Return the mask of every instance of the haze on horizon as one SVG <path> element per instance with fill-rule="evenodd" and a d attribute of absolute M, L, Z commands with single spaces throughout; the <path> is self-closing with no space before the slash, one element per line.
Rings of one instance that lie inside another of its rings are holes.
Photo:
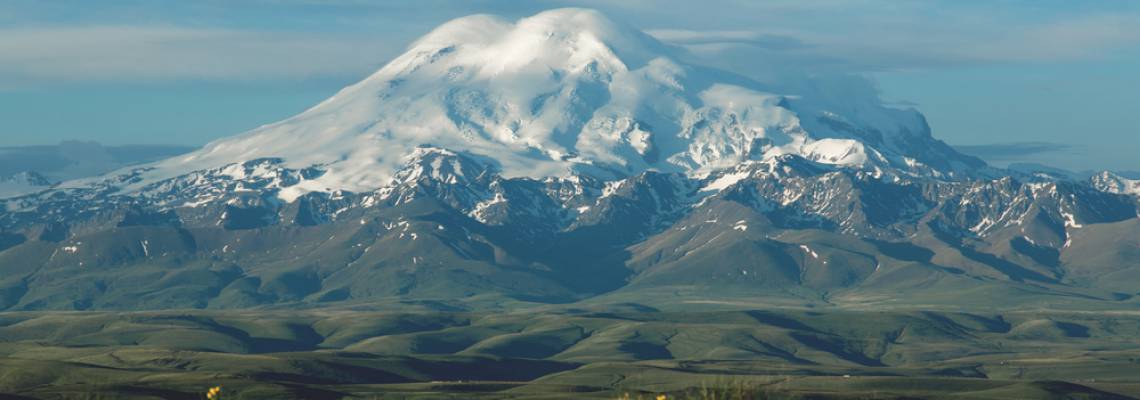
<path fill-rule="evenodd" d="M 110 144 L 146 143 L 199 145 L 293 115 L 375 70 L 401 52 L 414 39 L 452 18 L 486 12 L 513 19 L 549 8 L 576 6 L 594 8 L 667 42 L 685 47 L 700 61 L 764 81 L 804 73 L 824 79 L 867 77 L 869 85 L 852 84 L 852 92 L 875 92 L 901 107 L 916 107 L 928 117 L 936 137 L 1000 165 L 1015 162 L 1036 162 L 1072 169 L 1140 169 L 1135 154 L 1140 153 L 1140 76 L 1140 25 L 1140 4 L 1127 2 L 1076 3 L 1057 1 L 974 2 L 802 1 L 691 3 L 550 1 L 522 4 L 507 1 L 394 3 L 348 0 L 331 1 L 283 0 L 176 2 L 107 1 L 95 5 L 79 1 L 43 2 L 8 0 L 0 10 L 0 121 L 0 146 L 54 143 L 63 140 L 92 140 Z"/>

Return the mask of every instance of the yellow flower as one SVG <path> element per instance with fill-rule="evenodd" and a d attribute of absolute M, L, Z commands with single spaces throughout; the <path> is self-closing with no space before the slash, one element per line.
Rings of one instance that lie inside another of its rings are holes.
<path fill-rule="evenodd" d="M 667 396 L 664 394 L 659 394 L 656 398 L 656 400 L 667 400 Z"/>
<path fill-rule="evenodd" d="M 213 387 L 208 390 L 207 395 L 207 399 L 212 400 L 216 400 L 220 398 L 220 394 L 221 388 L 220 386 L 216 387 Z"/>

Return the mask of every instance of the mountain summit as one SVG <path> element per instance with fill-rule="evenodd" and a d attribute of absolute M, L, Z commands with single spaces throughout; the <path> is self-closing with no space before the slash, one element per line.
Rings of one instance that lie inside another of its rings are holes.
<path fill-rule="evenodd" d="M 977 160 L 960 154 L 933 138 L 923 117 L 915 111 L 887 108 L 872 99 L 811 97 L 800 93 L 773 93 L 757 82 L 723 71 L 679 62 L 681 50 L 660 42 L 645 33 L 610 20 L 594 10 L 560 8 L 511 22 L 485 14 L 460 18 L 444 24 L 413 43 L 407 51 L 370 76 L 295 117 L 212 143 L 199 151 L 164 162 L 146 174 L 146 182 L 260 158 L 280 158 L 291 168 L 320 167 L 328 172 L 281 193 L 287 201 L 309 191 L 365 191 L 387 186 L 416 147 L 432 146 L 490 159 L 505 177 L 564 177 L 581 174 L 606 180 L 623 178 L 648 170 L 704 174 L 743 163 L 792 153 L 822 163 L 870 169 L 894 169 L 920 175 L 959 176 L 983 164 Z"/>

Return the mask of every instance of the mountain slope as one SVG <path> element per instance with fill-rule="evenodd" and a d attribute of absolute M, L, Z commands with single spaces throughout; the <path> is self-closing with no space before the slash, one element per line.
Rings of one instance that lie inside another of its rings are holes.
<path fill-rule="evenodd" d="M 665 304 L 734 304 L 759 298 L 797 306 L 865 307 L 879 305 L 1022 307 L 1135 307 L 1140 279 L 1134 231 L 1140 200 L 1123 189 L 1132 183 L 1109 177 L 1088 182 L 992 169 L 936 140 L 919 112 L 885 107 L 876 99 L 818 87 L 798 93 L 770 93 L 763 85 L 732 74 L 678 62 L 677 50 L 589 10 L 563 9 L 511 22 L 487 16 L 464 17 L 436 29 L 378 72 L 298 116 L 213 143 L 196 152 L 94 179 L 68 182 L 46 191 L 0 201 L 0 309 L 238 308 L 255 306 L 416 305 L 439 309 L 497 307 L 524 302 L 555 303 L 601 301 Z"/>
<path fill-rule="evenodd" d="M 35 172 L 20 172 L 9 176 L 0 176 L 0 198 L 16 197 L 22 195 L 48 189 L 53 183 L 45 177 Z"/>

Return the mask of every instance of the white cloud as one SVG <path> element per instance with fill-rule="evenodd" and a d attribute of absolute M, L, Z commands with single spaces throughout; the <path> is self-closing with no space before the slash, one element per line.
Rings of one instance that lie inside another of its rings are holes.
<path fill-rule="evenodd" d="M 1085 13 L 1028 20 L 1018 16 L 1023 7 L 960 7 L 947 10 L 921 2 L 844 1 L 839 0 L 758 2 L 730 0 L 714 6 L 689 2 L 659 3 L 641 0 L 626 2 L 596 2 L 614 18 L 642 26 L 659 26 L 650 34 L 690 49 L 699 60 L 752 76 L 778 76 L 789 71 L 828 73 L 859 73 L 999 62 L 1068 60 L 1099 56 L 1117 49 L 1140 44 L 1140 16 L 1133 13 Z M 363 76 L 399 53 L 416 34 L 425 32 L 463 8 L 488 8 L 492 12 L 519 5 L 500 1 L 444 7 L 441 1 L 427 7 L 357 0 L 340 0 L 334 13 L 304 19 L 309 0 L 261 0 L 296 5 L 290 16 L 308 23 L 349 26 L 352 32 L 315 33 L 298 30 L 263 31 L 175 26 L 146 26 L 100 23 L 98 19 L 85 26 L 26 25 L 22 28 L 0 28 L 0 86 L 31 82 L 70 81 L 157 81 L 187 79 L 222 80 L 275 80 L 330 76 Z M 531 7 L 553 7 L 576 2 L 551 0 Z M 244 26 L 232 21 L 227 26 Z"/>
<path fill-rule="evenodd" d="M 247 80 L 292 79 L 349 74 L 359 75 L 375 68 L 399 51 L 403 45 L 368 38 L 277 32 L 266 32 L 175 27 L 105 26 L 17 29 L 0 30 L 0 77 L 6 81 L 115 81 L 122 80 L 137 81 L 191 79 L 230 79 Z"/>
<path fill-rule="evenodd" d="M 1050 24 L 1032 27 L 1023 31 L 1001 37 L 989 42 L 976 43 L 975 53 L 986 59 L 1003 61 L 1008 60 L 1047 61 L 1076 59 L 1100 56 L 1105 52 L 1119 48 L 1140 45 L 1140 15 L 1100 15 L 1062 21 Z"/>
<path fill-rule="evenodd" d="M 712 30 L 656 29 L 647 32 L 661 40 L 683 46 L 701 57 L 742 72 L 749 69 L 771 69 L 781 65 L 787 69 L 853 73 L 918 68 L 928 68 L 1000 62 L 1044 62 L 1076 60 L 1100 56 L 1118 49 L 1140 46 L 1140 15 L 1085 15 L 1054 22 L 1016 25 L 993 20 L 971 24 L 966 21 L 971 15 L 961 15 L 917 26 L 909 21 L 879 17 L 868 27 L 850 26 L 838 30 L 808 29 L 788 26 L 758 30 Z"/>

